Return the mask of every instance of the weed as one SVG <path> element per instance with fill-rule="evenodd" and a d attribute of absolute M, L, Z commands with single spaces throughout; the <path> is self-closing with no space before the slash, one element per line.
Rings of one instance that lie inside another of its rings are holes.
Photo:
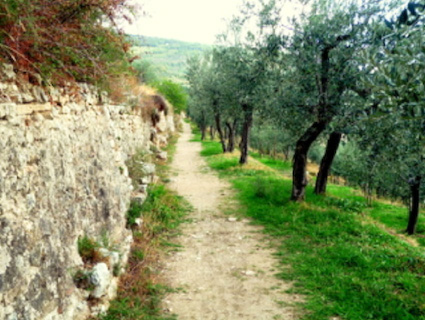
<path fill-rule="evenodd" d="M 77 241 L 78 251 L 84 263 L 95 263 L 104 260 L 104 258 L 99 252 L 100 244 L 91 238 L 90 238 L 86 235 L 82 236 L 84 237 L 79 237 Z"/>
<path fill-rule="evenodd" d="M 117 277 L 120 276 L 121 270 L 121 264 L 119 263 L 117 263 L 113 265 L 113 276 Z"/>
<path fill-rule="evenodd" d="M 138 150 L 126 163 L 128 170 L 129 176 L 132 180 L 132 184 L 134 189 L 137 189 L 141 179 L 145 177 L 146 173 L 142 165 L 144 163 L 150 163 L 153 161 L 152 156 L 152 154 L 147 152 L 143 150 Z"/>
<path fill-rule="evenodd" d="M 101 235 L 101 245 L 105 248 L 109 248 L 111 244 L 110 243 L 108 232 L 106 229 L 104 230 L 102 230 Z"/>
<path fill-rule="evenodd" d="M 90 282 L 91 273 L 86 271 L 80 270 L 78 270 L 73 276 L 73 281 L 77 288 L 86 290 L 91 291 L 95 290 L 94 289 L 94 285 Z"/>
<path fill-rule="evenodd" d="M 143 261 L 145 256 L 144 252 L 140 249 L 136 249 L 132 251 L 132 257 L 136 259 L 136 260 Z"/>
<path fill-rule="evenodd" d="M 142 213 L 142 205 L 137 202 L 131 202 L 130 207 L 128 210 L 126 215 L 127 219 L 127 225 L 128 227 L 132 227 L 136 225 L 136 220 L 141 217 Z"/>

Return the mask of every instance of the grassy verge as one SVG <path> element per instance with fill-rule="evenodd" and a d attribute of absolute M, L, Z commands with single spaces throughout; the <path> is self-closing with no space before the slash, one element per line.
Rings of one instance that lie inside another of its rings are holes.
<path fill-rule="evenodd" d="M 291 175 L 292 171 L 292 165 L 290 161 L 283 161 L 272 157 L 267 155 L 261 155 L 258 153 L 250 153 L 250 157 L 251 156 L 262 163 L 278 171 L 283 174 L 287 175 Z"/>
<path fill-rule="evenodd" d="M 211 167 L 231 180 L 247 216 L 251 217 L 254 223 L 264 226 L 265 232 L 277 240 L 276 252 L 281 264 L 279 277 L 285 280 L 294 281 L 293 292 L 305 295 L 305 303 L 300 307 L 305 311 L 303 319 L 317 320 L 342 319 L 354 320 L 375 319 L 398 320 L 425 319 L 425 258 L 421 251 L 369 222 L 365 217 L 366 201 L 354 190 L 348 187 L 330 186 L 330 197 L 314 196 L 312 188 L 307 188 L 307 202 L 299 204 L 288 201 L 292 183 L 279 174 L 251 167 L 242 167 L 237 164 L 237 156 L 221 155 L 215 142 L 203 142 L 203 154 Z"/>
<path fill-rule="evenodd" d="M 184 221 L 186 215 L 190 208 L 186 201 L 169 190 L 165 184 L 168 165 L 165 161 L 157 164 L 157 173 L 163 181 L 148 188 L 148 197 L 142 206 L 133 202 L 128 212 L 128 221 L 132 226 L 134 241 L 125 274 L 121 275 L 118 297 L 112 302 L 107 314 L 99 318 L 99 320 L 168 320 L 177 319 L 172 315 L 166 315 L 161 309 L 161 303 L 162 297 L 173 289 L 166 286 L 160 275 L 161 267 L 160 260 L 163 253 L 170 250 L 176 250 L 177 246 L 170 242 L 177 233 L 179 224 Z M 168 148 L 170 160 L 175 149 L 175 138 Z M 139 226 L 135 225 L 134 220 L 140 217 L 144 222 Z"/>

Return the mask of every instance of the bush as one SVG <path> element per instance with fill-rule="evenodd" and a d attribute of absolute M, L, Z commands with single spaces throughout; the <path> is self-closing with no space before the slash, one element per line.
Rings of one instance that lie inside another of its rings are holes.
<path fill-rule="evenodd" d="M 187 106 L 187 94 L 184 88 L 180 85 L 169 80 L 166 80 L 158 83 L 154 83 L 154 87 L 173 105 L 175 113 L 180 113 L 186 110 Z"/>
<path fill-rule="evenodd" d="M 108 76 L 129 69 L 130 64 L 126 58 L 126 53 L 129 48 L 122 35 L 110 27 L 105 27 L 106 20 L 113 21 L 120 16 L 124 16 L 128 7 L 125 0 L 78 0 L 74 1 L 64 0 L 5 0 L 0 2 L 0 62 L 12 63 L 21 76 L 34 83 L 39 83 L 38 74 L 44 79 L 60 85 L 68 81 L 80 81 L 98 84 Z"/>
<path fill-rule="evenodd" d="M 85 235 L 86 236 L 78 238 L 77 247 L 78 245 L 78 251 L 84 263 L 93 263 L 102 261 L 102 257 L 99 252 L 100 244 L 98 243 L 94 240 Z"/>
<path fill-rule="evenodd" d="M 130 227 L 136 225 L 136 220 L 141 217 L 143 209 L 142 210 L 142 205 L 136 202 L 132 202 L 128 211 L 127 212 L 127 225 Z"/>

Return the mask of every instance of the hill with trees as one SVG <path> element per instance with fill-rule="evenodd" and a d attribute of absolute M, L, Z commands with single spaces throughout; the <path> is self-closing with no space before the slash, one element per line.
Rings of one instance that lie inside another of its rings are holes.
<path fill-rule="evenodd" d="M 141 77 L 145 82 L 150 82 L 167 79 L 180 84 L 187 83 L 185 79 L 186 61 L 189 57 L 196 55 L 200 55 L 211 47 L 210 46 L 197 43 L 192 43 L 176 40 L 142 36 L 136 35 L 130 35 L 129 38 L 132 44 L 131 52 L 135 55 L 141 57 L 133 62 L 133 66 L 138 70 Z"/>

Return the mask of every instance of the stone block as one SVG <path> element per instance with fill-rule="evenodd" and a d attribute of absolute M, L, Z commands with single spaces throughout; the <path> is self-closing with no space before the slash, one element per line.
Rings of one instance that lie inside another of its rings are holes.
<path fill-rule="evenodd" d="M 46 112 L 51 112 L 53 106 L 49 103 L 40 104 L 38 103 L 30 103 L 32 104 L 17 105 L 16 107 L 16 111 L 17 115 L 29 115 L 33 113 Z"/>

